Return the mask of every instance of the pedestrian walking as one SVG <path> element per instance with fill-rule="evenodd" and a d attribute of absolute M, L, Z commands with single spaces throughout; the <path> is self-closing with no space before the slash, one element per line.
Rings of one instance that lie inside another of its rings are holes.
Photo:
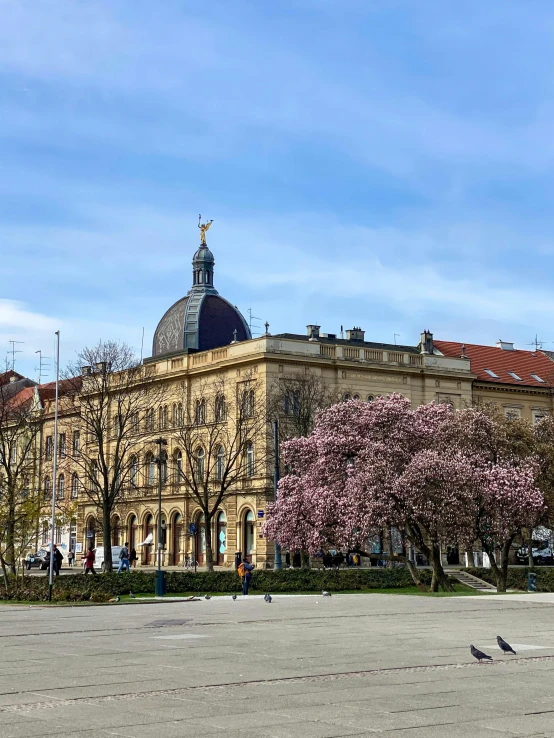
<path fill-rule="evenodd" d="M 53 550 L 53 554 L 54 558 L 53 565 L 53 569 L 56 576 L 58 576 L 60 572 L 61 566 L 64 556 L 54 543 Z"/>
<path fill-rule="evenodd" d="M 132 548 L 130 553 L 129 562 L 130 560 L 130 565 L 134 568 L 136 568 L 136 564 L 138 559 L 137 553 L 135 548 Z"/>
<path fill-rule="evenodd" d="M 122 548 L 119 555 L 120 563 L 119 562 L 118 575 L 123 570 L 130 571 L 129 555 L 128 542 L 126 542 Z"/>
<path fill-rule="evenodd" d="M 90 546 L 87 553 L 84 557 L 85 567 L 85 572 L 84 570 L 85 575 L 91 573 L 96 576 L 96 573 L 94 569 L 95 555 L 93 548 Z"/>
<path fill-rule="evenodd" d="M 247 597 L 251 577 L 254 566 L 248 562 L 248 561 L 245 557 L 242 562 L 238 567 L 237 571 L 239 575 L 242 579 L 243 585 L 243 595 Z"/>
<path fill-rule="evenodd" d="M 72 549 L 68 553 L 67 560 L 68 558 L 68 565 L 71 569 L 73 567 L 75 556 L 75 555 Z"/>

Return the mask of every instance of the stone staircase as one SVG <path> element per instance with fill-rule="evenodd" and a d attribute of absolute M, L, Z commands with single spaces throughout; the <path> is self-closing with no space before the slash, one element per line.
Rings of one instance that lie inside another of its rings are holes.
<path fill-rule="evenodd" d="M 496 592 L 496 587 L 487 582 L 472 575 L 464 571 L 456 570 L 446 570 L 449 576 L 454 578 L 461 583 L 471 588 L 481 591 Z"/>

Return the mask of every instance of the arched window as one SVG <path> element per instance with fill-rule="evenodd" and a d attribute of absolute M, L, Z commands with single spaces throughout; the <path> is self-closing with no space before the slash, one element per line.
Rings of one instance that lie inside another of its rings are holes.
<path fill-rule="evenodd" d="M 166 452 L 161 452 L 165 454 L 164 455 L 161 462 L 160 467 L 160 471 L 162 482 L 163 484 L 167 483 L 168 479 L 168 469 L 167 454 L 164 453 Z"/>
<path fill-rule="evenodd" d="M 155 416 L 154 409 L 152 408 L 148 410 L 147 410 L 145 418 L 145 427 L 146 431 L 153 431 L 154 429 L 154 420 Z"/>
<path fill-rule="evenodd" d="M 183 407 L 182 403 L 178 403 L 177 408 L 177 426 L 180 427 L 183 425 Z"/>
<path fill-rule="evenodd" d="M 254 448 L 252 442 L 248 442 L 246 448 L 246 476 L 250 477 L 254 476 Z"/>
<path fill-rule="evenodd" d="M 182 452 L 178 449 L 174 454 L 175 480 L 177 484 L 181 484 L 183 480 L 183 467 Z"/>
<path fill-rule="evenodd" d="M 201 399 L 196 401 L 195 417 L 196 424 L 200 425 L 205 424 L 206 420 L 206 403 L 205 399 Z"/>
<path fill-rule="evenodd" d="M 216 459 L 216 478 L 218 481 L 222 481 L 225 473 L 225 450 L 223 446 L 220 446 L 218 449 Z"/>
<path fill-rule="evenodd" d="M 173 427 L 177 427 L 177 407 L 176 403 L 173 403 L 172 408 L 172 423 Z"/>
<path fill-rule="evenodd" d="M 356 394 L 353 396 L 353 400 L 358 401 L 360 400 L 360 398 L 359 394 Z"/>
<path fill-rule="evenodd" d="M 43 546 L 47 544 L 48 543 L 49 535 L 49 525 L 48 521 L 44 520 L 42 524 L 42 528 L 41 541 Z"/>
<path fill-rule="evenodd" d="M 65 499 L 64 498 L 65 486 L 65 479 L 64 474 L 60 474 L 58 480 L 57 498 L 61 500 Z"/>
<path fill-rule="evenodd" d="M 217 516 L 217 561 L 218 565 L 222 565 L 225 560 L 225 555 L 227 548 L 227 519 L 224 511 L 220 511 Z"/>
<path fill-rule="evenodd" d="M 49 476 L 46 476 L 44 480 L 44 496 L 46 499 L 50 499 L 52 495 L 52 493 L 51 480 Z"/>
<path fill-rule="evenodd" d="M 244 518 L 244 553 L 249 557 L 254 551 L 255 540 L 254 529 L 255 521 L 253 512 L 249 509 Z"/>
<path fill-rule="evenodd" d="M 346 402 L 351 400 L 352 398 L 351 394 L 349 393 L 345 393 L 343 396 L 343 400 Z"/>
<path fill-rule="evenodd" d="M 121 536 L 121 520 L 117 515 L 112 521 L 112 546 L 119 546 L 121 542 L 120 540 Z"/>
<path fill-rule="evenodd" d="M 79 493 L 79 477 L 77 473 L 72 474 L 71 491 L 71 497 L 74 499 L 78 497 Z"/>
<path fill-rule="evenodd" d="M 164 429 L 165 425 L 164 424 L 164 414 L 163 409 L 161 406 L 158 410 L 158 428 L 160 429 Z"/>
<path fill-rule="evenodd" d="M 156 466 L 153 455 L 149 453 L 146 458 L 147 474 L 147 483 L 150 487 L 154 485 L 156 481 Z"/>
<path fill-rule="evenodd" d="M 132 456 L 130 462 L 130 482 L 132 486 L 136 487 L 138 484 L 139 464 L 137 456 Z"/>
<path fill-rule="evenodd" d="M 374 396 L 372 395 L 368 395 L 367 398 L 367 402 L 372 402 L 374 400 Z"/>
<path fill-rule="evenodd" d="M 223 422 L 226 418 L 226 408 L 225 397 L 222 395 L 217 395 L 215 402 L 215 422 Z"/>
<path fill-rule="evenodd" d="M 204 474 L 204 470 L 205 454 L 203 448 L 199 447 L 196 453 L 196 477 L 197 481 L 203 480 Z"/>
<path fill-rule="evenodd" d="M 254 411 L 255 397 L 254 390 L 244 390 L 242 397 L 242 412 L 245 417 L 251 417 L 254 415 Z"/>

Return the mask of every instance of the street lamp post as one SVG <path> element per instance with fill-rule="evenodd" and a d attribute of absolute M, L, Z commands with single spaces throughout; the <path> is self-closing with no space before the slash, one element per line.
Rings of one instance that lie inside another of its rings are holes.
<path fill-rule="evenodd" d="M 155 442 L 158 446 L 158 454 L 155 460 L 158 468 L 158 515 L 157 538 L 157 552 L 158 556 L 157 563 L 156 586 L 156 596 L 162 596 L 165 594 L 165 588 L 162 570 L 162 486 L 163 482 L 162 473 L 164 463 L 167 461 L 167 453 L 162 448 L 167 445 L 167 440 L 160 437 Z"/>
<path fill-rule="evenodd" d="M 279 455 L 279 442 L 278 421 L 276 418 L 273 423 L 274 456 L 274 502 L 277 502 L 278 484 L 280 476 Z M 274 569 L 278 570 L 282 569 L 282 559 L 281 548 L 278 542 L 275 540 L 275 550 Z"/>

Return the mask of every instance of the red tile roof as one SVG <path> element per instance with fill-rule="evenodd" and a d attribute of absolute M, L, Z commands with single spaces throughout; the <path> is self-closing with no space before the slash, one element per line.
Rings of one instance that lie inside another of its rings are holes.
<path fill-rule="evenodd" d="M 539 351 L 515 350 L 507 350 L 496 347 L 446 341 L 434 341 L 434 345 L 444 356 L 460 358 L 465 346 L 465 354 L 470 360 L 472 373 L 476 374 L 479 380 L 499 384 L 522 385 L 545 388 L 554 386 L 554 362 L 543 353 Z M 507 373 L 512 372 L 521 378 L 521 382 Z M 498 378 L 493 377 L 484 370 L 494 371 Z M 532 374 L 541 378 L 544 382 L 535 379 Z"/>

